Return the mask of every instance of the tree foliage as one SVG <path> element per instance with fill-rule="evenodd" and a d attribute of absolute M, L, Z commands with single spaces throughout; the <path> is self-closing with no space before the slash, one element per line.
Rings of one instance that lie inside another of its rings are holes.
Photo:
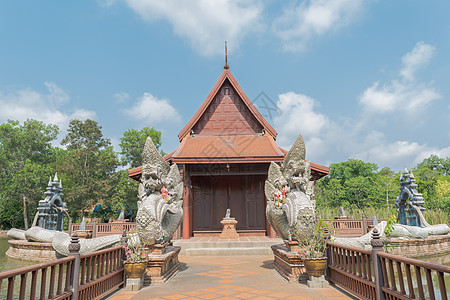
<path fill-rule="evenodd" d="M 37 203 L 44 196 L 42 192 L 48 181 L 48 176 L 54 172 L 52 165 L 54 160 L 51 142 L 55 140 L 58 133 L 58 127 L 54 125 L 47 125 L 42 122 L 34 120 L 28 120 L 21 124 L 17 121 L 10 120 L 0 125 L 0 226 L 8 228 L 15 226 L 27 228 L 30 224 L 33 216 L 36 212 Z M 29 205 L 30 209 L 26 209 Z"/>
<path fill-rule="evenodd" d="M 67 150 L 63 152 L 60 162 L 60 173 L 64 174 L 64 178 L 70 185 L 65 184 L 65 198 L 73 216 L 77 216 L 80 211 L 90 210 L 92 206 L 100 202 L 108 197 L 108 187 L 110 183 L 111 177 L 114 173 L 119 163 L 116 153 L 114 152 L 109 139 L 104 139 L 101 129 L 102 127 L 95 121 L 88 119 L 84 121 L 76 120 L 72 120 L 69 125 L 68 132 L 62 141 L 61 144 L 66 146 Z"/>
<path fill-rule="evenodd" d="M 129 165 L 133 168 L 137 167 L 142 165 L 142 154 L 145 143 L 149 136 L 158 150 L 161 145 L 161 132 L 153 128 L 145 127 L 140 130 L 130 129 L 124 132 L 120 143 L 122 159 L 124 165 Z M 163 156 L 164 154 L 162 151 L 161 153 Z"/>

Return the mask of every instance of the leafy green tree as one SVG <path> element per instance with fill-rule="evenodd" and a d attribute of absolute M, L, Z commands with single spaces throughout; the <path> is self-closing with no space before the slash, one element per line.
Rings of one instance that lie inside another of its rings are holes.
<path fill-rule="evenodd" d="M 150 137 L 158 150 L 161 145 L 161 132 L 157 130 L 153 127 L 151 128 L 145 127 L 140 130 L 130 129 L 124 132 L 120 142 L 121 152 L 122 158 L 124 165 L 129 165 L 133 168 L 137 167 L 142 165 L 142 154 L 145 143 L 148 137 Z M 160 151 L 162 155 L 166 154 L 162 151 Z"/>
<path fill-rule="evenodd" d="M 333 178 L 341 180 L 341 183 L 344 184 L 346 180 L 348 180 L 357 177 L 369 177 L 375 175 L 378 168 L 377 164 L 371 163 L 367 163 L 361 160 L 354 159 L 350 159 L 344 162 L 332 164 L 330 166 L 330 172 L 328 176 L 331 180 Z"/>
<path fill-rule="evenodd" d="M 397 195 L 395 194 L 398 190 L 397 188 L 399 184 L 399 174 L 397 174 L 388 167 L 384 167 L 377 173 L 377 177 L 375 181 L 380 192 L 381 193 L 385 194 L 386 203 L 386 207 L 388 212 L 390 211 L 390 203 L 394 202 Z"/>
<path fill-rule="evenodd" d="M 59 161 L 60 170 L 65 181 L 65 194 L 72 216 L 76 217 L 78 212 L 91 208 L 94 204 L 107 198 L 111 179 L 119 163 L 116 153 L 114 152 L 109 139 L 104 138 L 101 129 L 102 127 L 95 121 L 87 119 L 86 121 L 74 120 L 70 121 L 68 132 L 62 141 L 61 144 L 66 146 L 67 150 L 60 152 Z"/>
<path fill-rule="evenodd" d="M 31 219 L 36 212 L 38 201 L 44 197 L 44 192 L 50 175 L 52 175 L 54 171 L 51 163 L 54 161 L 51 142 L 56 139 L 58 132 L 58 127 L 55 125 L 48 125 L 36 120 L 27 120 L 22 125 L 17 121 L 10 120 L 0 125 L 0 185 L 2 188 L 0 191 L 0 223 L 2 227 L 11 227 L 18 226 L 27 229 Z M 30 205 L 30 209 L 26 208 Z"/>
<path fill-rule="evenodd" d="M 423 169 L 423 168 L 431 170 L 436 172 L 445 176 L 450 174 L 450 157 L 445 158 L 437 157 L 439 156 L 433 154 L 429 157 L 425 159 L 420 163 L 416 166 L 416 169 Z"/>
<path fill-rule="evenodd" d="M 138 182 L 128 177 L 127 170 L 121 170 L 114 173 L 111 177 L 111 182 L 110 186 L 109 195 L 110 195 L 104 203 L 105 208 L 109 208 L 109 212 L 104 216 L 107 218 L 117 218 L 120 211 L 124 210 L 126 218 L 130 219 L 134 219 L 137 212 L 137 200 Z"/>

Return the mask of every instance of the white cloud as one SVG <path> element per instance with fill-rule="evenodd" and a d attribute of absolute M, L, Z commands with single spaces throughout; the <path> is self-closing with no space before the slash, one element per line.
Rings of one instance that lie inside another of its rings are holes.
<path fill-rule="evenodd" d="M 392 113 L 400 110 L 409 114 L 413 114 L 422 113 L 432 101 L 439 99 L 441 95 L 432 85 L 419 82 L 415 79 L 415 72 L 421 67 L 428 63 L 431 58 L 435 48 L 422 42 L 418 42 L 412 51 L 403 56 L 402 61 L 402 68 L 400 72 L 400 78 L 383 85 L 376 82 L 370 87 L 364 91 L 360 97 L 359 101 L 366 111 L 375 114 Z"/>
<path fill-rule="evenodd" d="M 9 119 L 16 120 L 22 122 L 28 119 L 34 119 L 42 121 L 48 124 L 57 124 L 61 132 L 67 128 L 71 119 L 95 119 L 97 114 L 93 111 L 73 108 L 69 109 L 62 109 L 62 104 L 67 105 L 71 98 L 58 86 L 54 83 L 50 82 L 45 82 L 45 86 L 47 87 L 48 93 L 40 93 L 31 89 L 23 89 L 11 92 L 6 92 L 0 91 L 0 122 L 4 122 Z"/>
<path fill-rule="evenodd" d="M 122 92 L 117 92 L 119 93 L 115 93 L 113 96 L 116 100 L 117 103 L 125 103 L 130 99 L 130 95 L 128 93 Z"/>
<path fill-rule="evenodd" d="M 219 0 L 215 1 L 205 0 L 178 1 L 172 0 L 165 1 L 151 0 L 126 0 L 127 4 L 146 21 L 153 22 L 160 19 L 167 20 L 172 26 L 175 34 L 188 40 L 192 47 L 204 55 L 222 54 L 225 40 L 230 41 L 236 49 L 242 39 L 250 33 L 259 30 L 262 7 L 258 1 L 243 1 Z"/>
<path fill-rule="evenodd" d="M 279 132 L 278 143 L 281 146 L 289 149 L 292 144 L 295 140 L 299 133 L 301 133 L 308 147 L 307 157 L 318 157 L 322 152 L 324 142 L 323 137 L 323 131 L 332 127 L 328 117 L 315 111 L 315 107 L 317 104 L 315 100 L 305 95 L 289 92 L 280 95 L 277 104 L 280 114 L 274 118 L 274 122 Z"/>
<path fill-rule="evenodd" d="M 302 50 L 310 39 L 315 36 L 320 36 L 348 25 L 358 19 L 362 13 L 364 1 L 360 0 L 313 0 L 309 1 L 302 1 L 298 4 L 285 7 L 283 14 L 274 20 L 272 28 L 275 33 L 282 39 L 285 50 L 292 51 Z"/>
<path fill-rule="evenodd" d="M 416 44 L 412 51 L 406 54 L 402 58 L 402 68 L 400 74 L 404 79 L 409 80 L 414 80 L 415 76 L 415 72 L 421 67 L 425 66 L 430 60 L 434 53 L 435 49 L 433 46 L 426 44 L 422 41 Z"/>
<path fill-rule="evenodd" d="M 131 108 L 124 111 L 128 115 L 136 119 L 144 121 L 147 125 L 153 125 L 159 123 L 169 122 L 170 123 L 177 122 L 181 121 L 181 117 L 174 107 L 170 104 L 168 99 L 159 99 L 151 94 L 145 92 Z"/>

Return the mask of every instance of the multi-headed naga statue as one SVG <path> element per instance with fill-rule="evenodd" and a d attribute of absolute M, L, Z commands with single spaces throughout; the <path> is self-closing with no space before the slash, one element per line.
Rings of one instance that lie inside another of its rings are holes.
<path fill-rule="evenodd" d="M 140 200 L 138 203 L 138 210 L 136 218 L 137 224 L 137 229 L 146 244 L 152 244 L 170 241 L 175 231 L 180 224 L 183 215 L 182 204 L 182 199 L 183 185 L 177 165 L 175 163 L 171 166 L 165 161 L 156 148 L 150 138 L 147 139 L 143 152 L 142 175 L 139 186 L 138 196 Z"/>
<path fill-rule="evenodd" d="M 268 173 L 268 178 L 265 183 L 265 193 L 267 200 L 266 214 L 269 223 L 274 229 L 280 238 L 285 239 L 289 239 L 291 233 L 297 233 L 292 237 L 298 236 L 302 231 L 305 232 L 314 225 L 315 215 L 315 203 L 311 199 L 313 187 L 313 182 L 310 181 L 311 171 L 310 163 L 305 160 L 305 145 L 301 133 L 286 156 L 281 166 L 271 161 Z"/>

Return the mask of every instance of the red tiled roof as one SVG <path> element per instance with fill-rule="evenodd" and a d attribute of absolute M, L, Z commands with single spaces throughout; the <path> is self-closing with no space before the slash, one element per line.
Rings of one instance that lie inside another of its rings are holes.
<path fill-rule="evenodd" d="M 195 114 L 192 118 L 180 132 L 178 135 L 180 141 L 182 141 L 188 134 L 205 112 L 208 107 L 222 86 L 227 78 L 231 84 L 250 111 L 253 115 L 268 133 L 276 140 L 277 132 L 267 121 L 259 112 L 249 99 L 240 86 L 234 77 L 228 69 L 224 69 L 224 70 L 211 91 L 203 103 Z"/>
<path fill-rule="evenodd" d="M 279 162 L 283 161 L 284 155 L 275 143 L 274 139 L 269 135 L 233 135 L 211 136 L 191 136 L 185 137 L 176 151 L 172 153 L 171 157 L 168 156 L 167 159 L 175 163 L 221 163 L 244 162 L 269 162 L 274 161 Z"/>

